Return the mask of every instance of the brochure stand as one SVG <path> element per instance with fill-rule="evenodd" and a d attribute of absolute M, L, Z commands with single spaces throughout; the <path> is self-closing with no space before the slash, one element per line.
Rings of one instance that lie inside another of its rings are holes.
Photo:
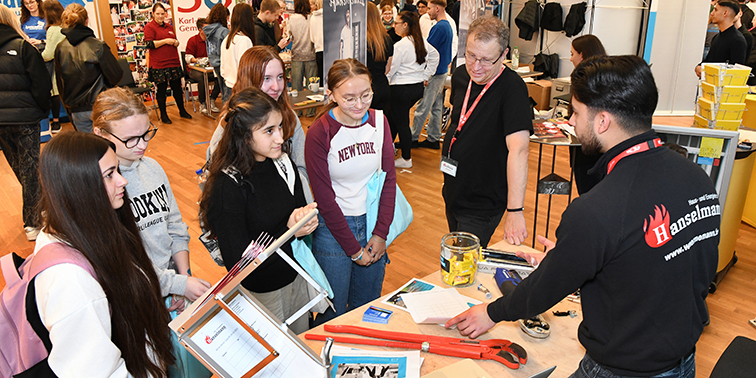
<path fill-rule="evenodd" d="M 327 300 L 328 292 L 323 288 L 293 260 L 279 249 L 298 230 L 318 213 L 315 208 L 284 234 L 269 245 L 253 259 L 245 261 L 244 256 L 237 266 L 242 270 L 231 269 L 229 273 L 169 324 L 183 346 L 216 375 L 224 378 L 251 377 L 281 377 L 326 376 L 328 370 L 327 357 L 325 361 L 294 334 L 287 326 L 293 322 L 322 300 Z M 248 291 L 241 286 L 241 281 L 273 254 L 277 253 L 317 291 L 317 295 L 294 314 L 283 322 L 273 315 Z M 245 256 L 253 256 L 256 248 L 262 248 L 253 241 L 245 252 Z M 312 374 L 319 371 L 323 374 Z"/>

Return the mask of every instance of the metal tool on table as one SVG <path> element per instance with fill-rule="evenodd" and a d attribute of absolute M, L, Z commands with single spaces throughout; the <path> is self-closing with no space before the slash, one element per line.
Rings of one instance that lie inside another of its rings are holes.
<path fill-rule="evenodd" d="M 421 350 L 425 352 L 448 356 L 475 359 L 493 360 L 499 362 L 512 369 L 518 369 L 521 364 L 527 364 L 527 353 L 523 347 L 510 341 L 502 339 L 479 340 L 396 332 L 384 331 L 355 326 L 333 325 L 325 325 L 323 330 L 334 333 L 346 333 L 376 338 L 374 339 L 354 338 L 348 337 L 320 335 L 308 333 L 304 339 L 324 341 L 328 338 L 332 338 L 335 342 Z"/>

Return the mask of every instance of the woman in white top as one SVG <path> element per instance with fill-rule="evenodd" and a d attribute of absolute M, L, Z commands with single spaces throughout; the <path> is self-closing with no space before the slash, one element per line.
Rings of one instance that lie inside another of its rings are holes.
<path fill-rule="evenodd" d="M 423 97 L 425 83 L 435 73 L 439 60 L 439 52 L 422 37 L 417 14 L 409 11 L 402 11 L 397 16 L 394 23 L 395 32 L 403 38 L 394 45 L 394 54 L 388 76 L 391 96 L 390 103 L 389 121 L 393 138 L 398 134 L 402 153 L 401 157 L 397 158 L 395 166 L 404 168 L 412 167 L 411 152 L 412 134 L 410 128 L 409 110 Z"/>
<path fill-rule="evenodd" d="M 245 3 L 241 3 L 234 6 L 231 21 L 231 27 L 229 33 L 224 39 L 221 45 L 221 75 L 224 80 L 227 87 L 232 89 L 235 84 L 240 60 L 242 55 L 252 46 L 255 39 L 255 34 L 254 15 L 251 6 Z"/>
<path fill-rule="evenodd" d="M 49 267 L 35 277 L 36 310 L 49 335 L 52 347 L 47 360 L 50 369 L 57 377 L 166 377 L 166 368 L 173 363 L 170 335 L 166 328 L 170 318 L 162 300 L 157 276 L 146 253 L 130 207 L 130 201 L 125 191 L 126 180 L 119 174 L 117 157 L 113 143 L 92 134 L 77 132 L 60 133 L 48 143 L 40 157 L 41 205 L 44 226 L 37 239 L 33 259 L 56 250 L 68 250 L 69 255 L 82 259 L 81 264 L 63 263 Z"/>
<path fill-rule="evenodd" d="M 314 45 L 311 40 L 310 31 L 310 24 L 309 19 L 311 11 L 309 0 L 294 0 L 295 13 L 290 16 L 289 21 L 289 27 L 292 37 L 291 72 L 292 87 L 298 91 L 306 87 L 303 83 L 303 79 L 307 81 L 307 85 L 309 85 L 309 78 L 317 76 L 317 65 L 315 59 L 315 54 Z"/>

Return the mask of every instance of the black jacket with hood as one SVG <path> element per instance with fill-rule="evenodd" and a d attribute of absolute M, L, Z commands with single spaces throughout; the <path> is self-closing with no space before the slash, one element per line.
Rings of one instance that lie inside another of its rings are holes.
<path fill-rule="evenodd" d="M 57 47 L 54 60 L 57 83 L 62 101 L 70 112 L 77 112 L 90 111 L 99 93 L 118 84 L 123 74 L 121 67 L 106 43 L 96 38 L 92 30 L 85 26 L 79 25 L 72 28 L 63 28 L 62 33 L 67 37 Z"/>
<path fill-rule="evenodd" d="M 0 23 L 0 125 L 19 125 L 34 124 L 47 117 L 50 107 L 51 80 L 39 51 L 33 46 L 27 42 L 11 27 Z"/>
<path fill-rule="evenodd" d="M 281 50 L 276 41 L 274 27 L 270 24 L 263 22 L 259 17 L 255 17 L 255 34 L 256 40 L 254 44 L 256 46 L 264 45 L 273 47 L 279 53 Z"/>

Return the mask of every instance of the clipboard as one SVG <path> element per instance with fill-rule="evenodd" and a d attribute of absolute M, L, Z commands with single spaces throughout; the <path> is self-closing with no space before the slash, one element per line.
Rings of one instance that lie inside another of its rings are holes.
<path fill-rule="evenodd" d="M 276 240 L 235 275 L 229 273 L 170 323 L 169 327 L 176 333 L 181 344 L 193 355 L 217 376 L 225 378 L 312 376 L 314 371 L 322 371 L 322 377 L 326 376 L 328 369 L 328 358 L 323 359 L 287 327 L 323 299 L 328 300 L 328 292 L 323 288 L 292 259 L 279 248 L 319 212 L 315 208 Z M 309 283 L 319 294 L 283 322 L 270 312 L 248 291 L 240 285 L 243 280 L 275 252 Z M 247 249 L 254 247 L 254 240 Z"/>

